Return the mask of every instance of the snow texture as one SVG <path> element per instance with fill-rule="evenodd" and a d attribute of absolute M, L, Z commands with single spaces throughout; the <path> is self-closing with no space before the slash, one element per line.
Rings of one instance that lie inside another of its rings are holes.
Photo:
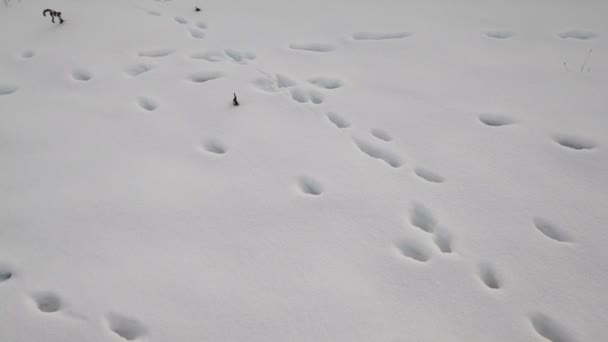
<path fill-rule="evenodd" d="M 589 0 L 486 1 L 252 0 L 191 2 L 175 0 L 0 1 L 0 342 L 175 341 L 334 341 L 388 342 L 407 341 L 608 341 L 608 282 L 608 2 Z M 41 13 L 47 7 L 63 13 L 64 24 L 53 23 Z M 241 106 L 231 104 L 235 92 Z"/>

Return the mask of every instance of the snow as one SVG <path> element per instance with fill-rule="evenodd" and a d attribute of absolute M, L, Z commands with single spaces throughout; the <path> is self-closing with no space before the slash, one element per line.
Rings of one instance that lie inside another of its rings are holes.
<path fill-rule="evenodd" d="M 608 3 L 600 1 L 455 1 L 237 0 L 233 1 L 69 0 L 13 0 L 0 5 L 0 319 L 0 341 L 468 341 L 608 341 L 608 229 L 608 103 L 606 99 L 608 76 Z M 46 7 L 63 12 L 64 24 L 53 24 L 41 14 Z M 234 92 L 241 106 L 231 105 Z"/>

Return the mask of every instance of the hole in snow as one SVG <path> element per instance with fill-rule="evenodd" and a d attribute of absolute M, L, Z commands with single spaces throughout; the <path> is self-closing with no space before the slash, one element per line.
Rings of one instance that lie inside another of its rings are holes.
<path fill-rule="evenodd" d="M 111 330 L 118 335 L 123 338 L 129 341 L 132 341 L 137 339 L 145 334 L 147 329 L 140 322 L 133 318 L 128 317 L 118 314 L 108 314 L 107 319 L 110 330 Z"/>

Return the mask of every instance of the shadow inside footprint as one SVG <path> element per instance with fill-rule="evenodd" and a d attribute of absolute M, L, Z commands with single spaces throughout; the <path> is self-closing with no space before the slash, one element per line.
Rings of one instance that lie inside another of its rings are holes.
<path fill-rule="evenodd" d="M 218 155 L 222 155 L 226 153 L 228 149 L 226 145 L 220 141 L 216 139 L 209 139 L 203 143 L 200 149 L 203 152 L 205 152 Z"/>
<path fill-rule="evenodd" d="M 530 321 L 534 329 L 537 333 L 550 341 L 555 342 L 571 342 L 575 341 L 574 339 L 564 326 L 552 318 L 542 313 L 537 312 L 529 315 Z"/>
<path fill-rule="evenodd" d="M 305 194 L 317 196 L 323 193 L 323 186 L 317 181 L 309 177 L 303 176 L 298 178 L 298 185 L 301 191 Z"/>
<path fill-rule="evenodd" d="M 153 99 L 146 97 L 140 97 L 138 100 L 138 105 L 143 109 L 147 111 L 153 111 L 157 109 L 158 108 L 158 104 Z"/>
<path fill-rule="evenodd" d="M 41 312 L 50 313 L 60 311 L 63 305 L 62 301 L 59 296 L 51 292 L 39 292 L 33 294 L 32 297 L 36 304 L 38 308 Z"/>
<path fill-rule="evenodd" d="M 502 286 L 502 282 L 500 278 L 494 269 L 488 264 L 483 264 L 479 265 L 479 275 L 480 279 L 488 288 L 493 289 L 500 289 Z"/>
<path fill-rule="evenodd" d="M 0 96 L 4 95 L 8 95 L 13 93 L 17 91 L 18 89 L 18 87 L 14 85 L 4 84 L 0 84 Z"/>
<path fill-rule="evenodd" d="M 332 112 L 327 112 L 326 115 L 329 121 L 335 125 L 337 127 L 342 129 L 347 128 L 351 126 L 351 123 L 347 120 L 341 116 L 336 113 Z"/>
<path fill-rule="evenodd" d="M 202 83 L 206 82 L 220 78 L 225 75 L 222 74 L 224 73 L 213 71 L 205 71 L 201 72 L 197 72 L 192 74 L 187 77 L 193 82 L 198 83 Z"/>
<path fill-rule="evenodd" d="M 0 283 L 4 282 L 12 278 L 13 277 L 13 273 L 9 270 L 8 269 L 0 268 Z"/>
<path fill-rule="evenodd" d="M 21 53 L 21 58 L 26 59 L 27 59 L 31 58 L 35 56 L 35 52 L 32 50 L 26 50 Z"/>
<path fill-rule="evenodd" d="M 141 64 L 134 65 L 126 69 L 125 73 L 130 76 L 133 77 L 139 76 L 139 75 L 149 71 L 155 68 L 151 65 L 143 63 L 139 63 Z"/>
<path fill-rule="evenodd" d="M 294 50 L 298 50 L 314 52 L 330 52 L 335 50 L 336 48 L 335 46 L 331 44 L 317 43 L 294 43 L 289 45 L 289 49 L 290 48 Z"/>
<path fill-rule="evenodd" d="M 414 169 L 414 173 L 419 177 L 425 180 L 426 181 L 433 183 L 441 183 L 445 181 L 445 179 L 441 176 L 427 169 L 419 167 L 418 167 Z"/>
<path fill-rule="evenodd" d="M 496 39 L 505 39 L 513 37 L 513 35 L 511 32 L 505 31 L 488 31 L 484 33 L 487 37 L 488 37 Z"/>
<path fill-rule="evenodd" d="M 478 118 L 484 124 L 488 126 L 496 127 L 514 124 L 515 122 L 516 121 L 507 116 L 499 114 L 492 114 L 488 113 L 486 114 L 480 114 Z"/>
<path fill-rule="evenodd" d="M 565 231 L 547 220 L 538 217 L 533 219 L 534 224 L 537 229 L 544 235 L 549 238 L 559 242 L 572 242 L 573 240 L 570 234 Z"/>
<path fill-rule="evenodd" d="M 421 246 L 410 241 L 402 241 L 396 245 L 396 246 L 399 251 L 401 255 L 419 262 L 424 262 L 428 261 L 431 257 L 430 252 L 425 248 Z"/>
<path fill-rule="evenodd" d="M 112 313 L 107 316 L 107 321 L 110 329 L 119 336 L 126 340 L 131 341 L 135 340 L 142 336 L 146 334 L 146 327 L 134 318 L 127 317 L 123 315 L 117 314 Z"/>
<path fill-rule="evenodd" d="M 83 81 L 83 82 L 91 80 L 93 77 L 92 73 L 89 72 L 89 71 L 82 69 L 77 69 L 72 72 L 72 78 L 75 80 L 79 81 Z"/>
<path fill-rule="evenodd" d="M 595 32 L 583 30 L 573 29 L 574 30 L 570 30 L 560 33 L 559 36 L 560 38 L 565 39 L 572 39 L 587 40 L 595 38 L 599 35 Z"/>
<path fill-rule="evenodd" d="M 578 136 L 568 135 L 562 134 L 558 134 L 553 137 L 556 142 L 561 145 L 568 148 L 576 150 L 586 150 L 595 148 L 596 145 L 594 141 L 589 139 Z"/>
<path fill-rule="evenodd" d="M 410 211 L 410 222 L 413 226 L 417 227 L 426 232 L 431 233 L 433 232 L 437 223 L 432 213 L 425 206 L 418 202 L 414 202 Z"/>
<path fill-rule="evenodd" d="M 388 142 L 392 141 L 392 137 L 391 136 L 386 130 L 377 128 L 375 128 L 370 131 L 370 133 L 371 135 L 383 141 Z"/>

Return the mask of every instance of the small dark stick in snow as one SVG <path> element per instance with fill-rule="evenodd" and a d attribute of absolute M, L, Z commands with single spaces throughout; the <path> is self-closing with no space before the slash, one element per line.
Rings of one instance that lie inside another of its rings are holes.
<path fill-rule="evenodd" d="M 46 14 L 49 13 L 51 17 L 52 23 L 55 23 L 55 17 L 56 17 L 60 20 L 60 24 L 62 24 L 64 21 L 61 16 L 62 15 L 61 12 L 59 12 L 49 9 L 45 9 L 43 12 L 43 16 L 47 17 L 46 16 Z"/>
<path fill-rule="evenodd" d="M 198 7 L 195 7 L 195 12 L 199 12 L 202 10 Z"/>
<path fill-rule="evenodd" d="M 238 106 L 240 105 L 237 99 L 237 97 L 235 93 L 234 94 L 233 100 L 233 104 L 234 106 Z"/>

